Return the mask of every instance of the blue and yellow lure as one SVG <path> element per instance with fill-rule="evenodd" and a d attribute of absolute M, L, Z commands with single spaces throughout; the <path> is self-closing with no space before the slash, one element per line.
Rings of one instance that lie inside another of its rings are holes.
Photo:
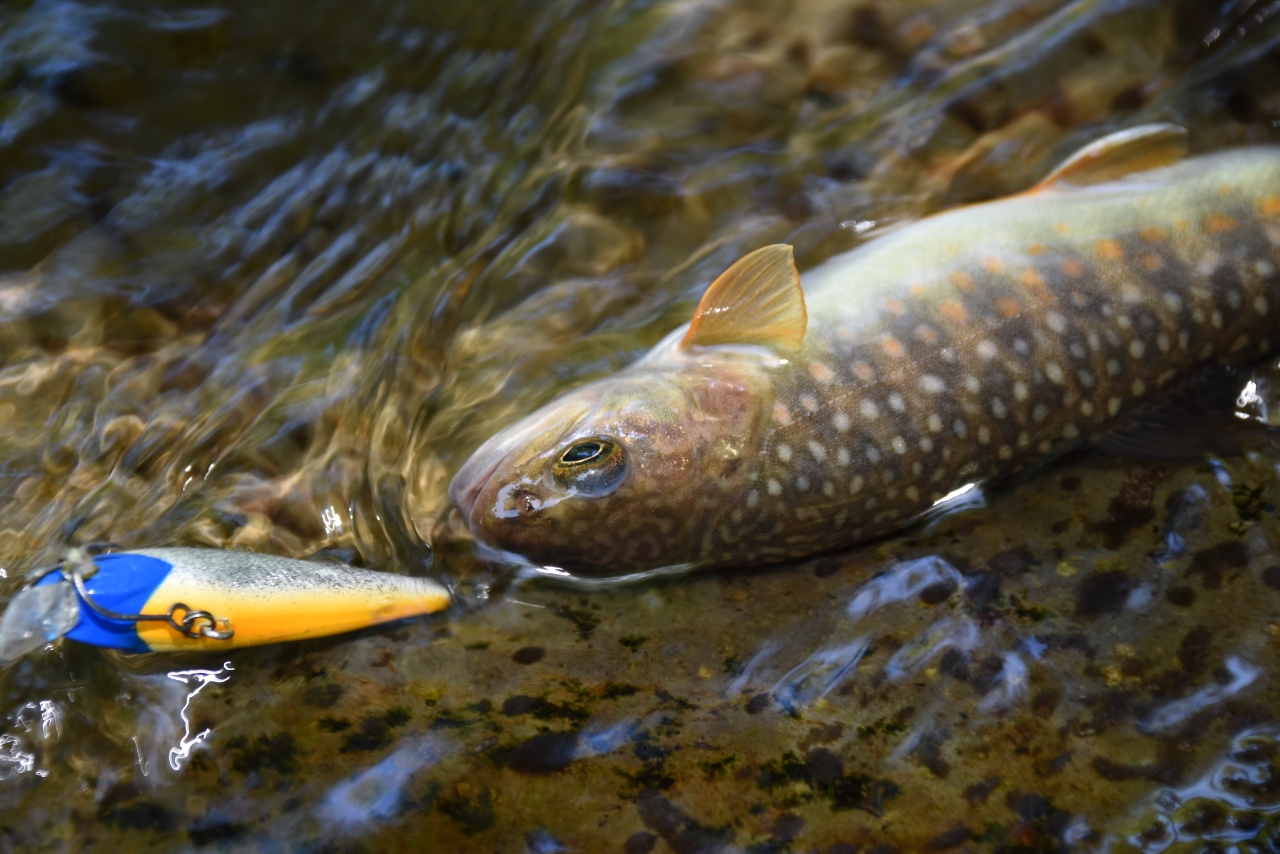
<path fill-rule="evenodd" d="M 433 581 L 336 565 L 242 552 L 194 548 L 157 548 L 91 556 L 73 549 L 64 563 L 15 596 L 0 622 L 0 662 L 11 661 L 57 636 L 127 652 L 169 652 L 235 648 L 327 636 L 441 610 L 449 604 L 449 591 Z"/>

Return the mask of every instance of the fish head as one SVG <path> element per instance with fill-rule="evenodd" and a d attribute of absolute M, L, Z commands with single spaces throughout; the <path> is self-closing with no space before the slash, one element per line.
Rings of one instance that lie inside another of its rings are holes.
<path fill-rule="evenodd" d="M 699 561 L 701 539 L 710 518 L 723 503 L 723 493 L 744 491 L 749 460 L 759 439 L 761 404 L 759 371 L 733 361 L 691 364 L 686 358 L 679 364 L 643 364 L 570 392 L 489 439 L 456 474 L 449 492 L 479 542 L 537 563 L 584 574 L 606 575 Z"/>

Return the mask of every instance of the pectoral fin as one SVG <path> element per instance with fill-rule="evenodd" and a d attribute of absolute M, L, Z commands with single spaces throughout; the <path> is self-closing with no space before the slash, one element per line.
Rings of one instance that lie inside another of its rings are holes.
<path fill-rule="evenodd" d="M 1055 169 L 1033 188 L 1032 193 L 1061 185 L 1074 186 L 1087 186 L 1116 180 L 1130 174 L 1170 165 L 1185 157 L 1188 149 L 1187 131 L 1183 127 L 1169 123 L 1155 123 L 1122 130 L 1099 139 L 1075 153 Z"/>
<path fill-rule="evenodd" d="M 726 344 L 755 344 L 787 351 L 799 350 L 802 346 L 807 326 L 807 314 L 799 275 L 794 263 L 792 246 L 776 244 L 758 249 L 739 260 L 714 281 L 704 295 L 681 346 L 685 348 Z"/>
<path fill-rule="evenodd" d="M 1258 421 L 1236 417 L 1237 397 L 1242 380 L 1239 375 L 1215 368 L 1207 370 L 1114 424 L 1107 432 L 1091 437 L 1089 444 L 1100 451 L 1126 457 L 1171 462 L 1184 462 L 1203 458 L 1206 453 L 1228 457 L 1259 446 L 1269 440 L 1270 429 Z"/>

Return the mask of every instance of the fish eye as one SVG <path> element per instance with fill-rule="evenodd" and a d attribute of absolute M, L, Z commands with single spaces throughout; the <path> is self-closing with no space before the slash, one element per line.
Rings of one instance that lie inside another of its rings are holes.
<path fill-rule="evenodd" d="M 564 450 L 553 467 L 552 475 L 558 485 L 579 495 L 598 497 L 612 493 L 622 481 L 627 471 L 626 453 L 620 443 L 598 437 L 576 441 Z"/>
<path fill-rule="evenodd" d="M 582 442 L 575 443 L 565 450 L 561 456 L 560 461 L 562 465 L 582 465 L 597 459 L 608 451 L 608 443 L 596 440 L 589 440 Z"/>

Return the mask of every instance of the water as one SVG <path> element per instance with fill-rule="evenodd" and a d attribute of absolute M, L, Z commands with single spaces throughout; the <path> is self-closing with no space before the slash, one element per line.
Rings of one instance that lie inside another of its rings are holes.
<path fill-rule="evenodd" d="M 1197 151 L 1275 139 L 1280 110 L 1277 4 L 1103 0 L 812 2 L 162 4 L 19 2 L 0 11 L 0 558 L 7 596 L 70 542 L 219 546 L 330 559 L 448 581 L 459 599 L 449 614 L 359 635 L 211 657 L 121 657 L 67 643 L 31 654 L 0 677 L 0 827 L 11 850 L 444 851 L 823 851 L 1273 850 L 1279 846 L 1274 793 L 1280 594 L 1275 451 L 1176 466 L 1081 455 L 895 538 L 796 565 L 587 586 L 527 577 L 477 558 L 444 492 L 452 472 L 491 431 L 577 383 L 623 366 L 690 314 L 705 284 L 746 250 L 767 242 L 794 243 L 801 269 L 931 210 L 1019 190 L 1072 149 L 1110 129 L 1157 118 L 1185 122 Z M 1265 367 L 1254 390 L 1266 402 L 1280 379 Z"/>

